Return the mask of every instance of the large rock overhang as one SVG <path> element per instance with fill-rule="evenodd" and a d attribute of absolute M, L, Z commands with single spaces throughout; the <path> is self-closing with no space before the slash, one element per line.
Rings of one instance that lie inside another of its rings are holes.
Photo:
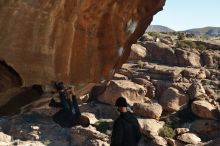
<path fill-rule="evenodd" d="M 165 0 L 76 0 L 0 0 L 0 59 L 13 69 L 21 79 L 23 86 L 29 86 L 35 84 L 47 84 L 53 81 L 63 81 L 75 85 L 79 88 L 85 89 L 96 83 L 98 83 L 102 80 L 109 80 L 117 69 L 127 60 L 130 52 L 130 47 L 144 32 L 152 20 L 153 15 L 160 11 L 165 4 Z"/>

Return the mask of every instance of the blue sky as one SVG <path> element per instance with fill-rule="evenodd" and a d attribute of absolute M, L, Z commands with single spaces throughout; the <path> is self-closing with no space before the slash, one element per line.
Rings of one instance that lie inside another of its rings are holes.
<path fill-rule="evenodd" d="M 151 24 L 156 25 L 163 25 L 171 28 L 178 31 L 183 30 L 194 28 L 198 28 L 207 26 L 211 26 L 220 27 L 220 0 L 166 0 L 166 3 L 163 11 L 161 11 L 154 16 L 153 21 Z"/>

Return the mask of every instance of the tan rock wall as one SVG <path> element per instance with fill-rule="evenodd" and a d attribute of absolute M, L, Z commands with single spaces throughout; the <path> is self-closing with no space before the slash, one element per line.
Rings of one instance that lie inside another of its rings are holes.
<path fill-rule="evenodd" d="M 96 83 L 101 80 L 111 78 L 114 70 L 122 64 L 126 60 L 129 55 L 131 45 L 145 30 L 151 21 L 153 15 L 161 9 L 166 0 L 125 0 L 121 1 L 111 0 L 107 0 L 103 1 L 99 0 L 36 0 L 0 0 L 0 60 L 3 60 L 19 74 L 23 81 L 24 86 L 35 84 L 44 84 L 54 80 L 60 80 L 77 85 L 80 87 L 84 87 L 91 83 Z"/>

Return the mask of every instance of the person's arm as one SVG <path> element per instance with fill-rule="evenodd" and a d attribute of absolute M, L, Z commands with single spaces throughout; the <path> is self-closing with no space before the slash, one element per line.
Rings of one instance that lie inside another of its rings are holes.
<path fill-rule="evenodd" d="M 72 102 L 75 112 L 75 113 L 78 118 L 81 114 L 77 101 L 77 100 L 75 95 L 72 95 Z"/>
<path fill-rule="evenodd" d="M 123 134 L 123 126 L 121 122 L 116 120 L 113 126 L 113 129 L 111 138 L 111 142 L 110 146 L 122 146 L 123 136 L 124 132 Z"/>

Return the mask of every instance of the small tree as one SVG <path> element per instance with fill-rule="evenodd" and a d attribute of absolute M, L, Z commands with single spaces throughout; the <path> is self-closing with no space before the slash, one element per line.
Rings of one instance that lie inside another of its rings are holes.
<path fill-rule="evenodd" d="M 159 135 L 163 137 L 173 138 L 175 135 L 175 133 L 173 129 L 169 124 L 166 124 L 163 126 L 164 127 L 159 130 Z"/>
<path fill-rule="evenodd" d="M 180 40 L 185 40 L 185 35 L 183 33 L 179 33 L 177 37 L 179 41 Z"/>
<path fill-rule="evenodd" d="M 202 50 L 200 51 L 205 51 L 207 48 L 205 45 L 201 44 L 200 43 L 197 47 L 197 49 Z"/>

